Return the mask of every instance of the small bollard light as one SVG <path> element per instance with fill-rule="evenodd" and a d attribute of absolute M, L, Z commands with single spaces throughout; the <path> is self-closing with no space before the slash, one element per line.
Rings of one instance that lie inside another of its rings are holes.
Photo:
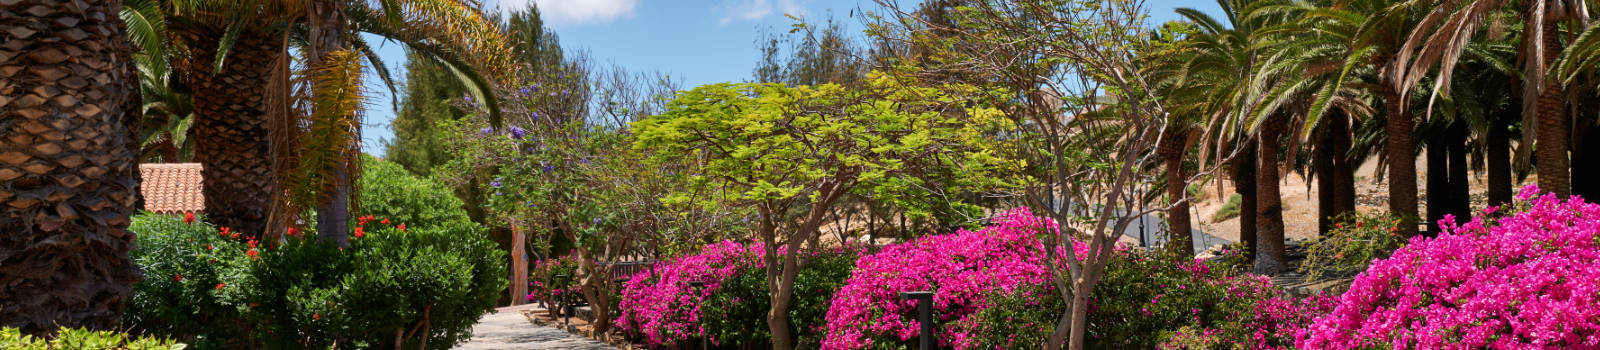
<path fill-rule="evenodd" d="M 934 293 L 929 291 L 915 291 L 913 292 L 904 292 L 900 293 L 900 300 L 917 300 L 918 306 L 918 317 L 920 324 L 920 350 L 931 350 L 935 349 L 935 341 L 934 326 L 932 314 L 932 300 Z"/>
<path fill-rule="evenodd" d="M 558 313 L 562 315 L 564 319 L 564 326 L 570 327 L 570 318 L 573 311 L 569 302 L 568 301 L 569 295 L 563 291 L 560 297 L 558 309 Z M 567 284 L 569 276 L 564 274 L 555 275 L 558 281 L 564 282 L 558 285 L 563 286 Z"/>

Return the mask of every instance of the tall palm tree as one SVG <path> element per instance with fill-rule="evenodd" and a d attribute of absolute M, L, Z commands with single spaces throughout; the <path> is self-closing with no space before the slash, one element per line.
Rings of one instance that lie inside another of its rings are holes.
<path fill-rule="evenodd" d="M 1207 127 L 1205 141 L 1216 149 L 1234 149 L 1233 144 L 1255 142 L 1255 233 L 1258 245 L 1254 251 L 1256 273 L 1273 274 L 1286 270 L 1286 259 L 1278 165 L 1282 118 L 1273 112 L 1267 118 L 1251 118 L 1271 84 L 1267 76 L 1259 75 L 1260 67 L 1268 64 L 1261 32 L 1284 20 L 1284 16 L 1251 16 L 1251 11 L 1280 3 L 1274 0 L 1218 0 L 1227 24 L 1195 9 L 1183 8 L 1176 10 L 1180 15 L 1199 27 L 1199 31 L 1185 40 L 1191 47 L 1192 54 L 1182 65 L 1186 67 L 1178 76 L 1191 77 L 1212 87 L 1206 110 L 1211 117 Z M 1214 156 L 1220 159 L 1234 155 L 1226 152 L 1217 152 Z"/>
<path fill-rule="evenodd" d="M 136 140 L 130 128 L 136 122 L 127 108 L 135 93 L 122 22 L 117 15 L 120 1 L 88 0 L 71 2 L 36 0 L 0 2 L 0 136 L 0 215 L 0 285 L 0 326 L 19 327 L 28 333 L 51 332 L 59 326 L 82 326 L 109 330 L 119 321 L 123 303 L 141 274 L 127 255 L 135 235 L 126 230 L 137 196 Z"/>
<path fill-rule="evenodd" d="M 1571 194 L 1571 180 L 1568 138 L 1570 130 L 1565 98 L 1565 88 L 1560 79 L 1547 79 L 1547 75 L 1565 49 L 1561 42 L 1561 25 L 1566 24 L 1575 31 L 1588 25 L 1587 4 L 1585 0 L 1522 0 L 1522 41 L 1519 52 L 1522 69 L 1522 106 L 1523 126 L 1528 129 L 1516 158 L 1519 165 L 1529 163 L 1529 144 L 1537 154 L 1536 168 L 1541 189 L 1561 195 Z M 1407 39 L 1400 51 L 1399 63 L 1409 72 L 1425 72 L 1437 64 L 1441 69 L 1433 86 L 1435 94 L 1448 95 L 1456 64 L 1488 18 L 1511 4 L 1511 0 L 1457 0 L 1435 1 L 1411 0 L 1397 5 L 1424 9 L 1428 13 Z M 1400 81 L 1400 89 L 1409 89 L 1421 82 L 1421 75 L 1413 73 Z"/>
<path fill-rule="evenodd" d="M 1184 22 L 1169 22 L 1162 25 L 1153 35 L 1151 46 L 1142 58 L 1146 75 L 1152 79 L 1172 116 L 1168 120 L 1168 127 L 1157 147 L 1157 155 L 1161 157 L 1165 173 L 1165 188 L 1170 207 L 1167 211 L 1168 232 L 1170 236 L 1167 242 L 1169 248 L 1181 256 L 1194 256 L 1192 221 L 1190 217 L 1187 189 L 1189 176 L 1185 171 L 1184 161 L 1189 153 L 1189 147 L 1199 129 L 1203 127 L 1207 93 L 1213 87 L 1196 83 L 1204 80 L 1189 80 L 1179 75 L 1185 72 L 1183 65 L 1192 54 L 1192 48 L 1183 44 L 1184 37 L 1195 33 L 1196 28 Z"/>
<path fill-rule="evenodd" d="M 336 120 L 309 120 L 289 91 L 292 83 L 289 53 L 323 53 L 308 46 L 291 52 L 292 45 L 308 43 L 310 8 L 349 14 L 336 17 L 339 45 L 366 59 L 384 81 L 390 80 L 386 67 L 354 31 L 372 33 L 404 44 L 416 54 L 448 66 L 492 116 L 499 115 L 492 82 L 483 76 L 508 76 L 508 56 L 493 24 L 469 2 L 442 0 L 323 1 L 281 0 L 133 0 L 144 15 L 152 25 L 135 27 L 134 41 L 155 42 L 164 36 L 174 43 L 175 71 L 193 91 L 192 101 L 195 115 L 192 130 L 199 161 L 205 164 L 205 189 L 211 218 L 248 234 L 276 232 L 296 219 L 301 208 L 335 200 L 347 202 L 354 180 L 329 163 L 353 167 L 359 153 L 359 121 L 353 112 Z M 311 148 L 304 145 L 327 141 L 328 131 L 340 129 L 326 126 L 341 123 L 347 126 L 339 139 L 352 146 Z M 359 85 L 360 79 L 345 79 L 346 83 Z M 315 102 L 309 95 L 297 101 Z M 306 132 L 325 132 L 301 138 Z"/>

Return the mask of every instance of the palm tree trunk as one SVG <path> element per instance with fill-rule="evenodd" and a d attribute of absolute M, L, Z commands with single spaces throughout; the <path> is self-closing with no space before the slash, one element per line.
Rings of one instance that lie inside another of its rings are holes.
<path fill-rule="evenodd" d="M 1443 144 L 1443 137 L 1433 137 L 1425 141 L 1428 142 L 1425 156 L 1427 169 L 1426 178 L 1426 206 L 1427 218 L 1426 222 L 1428 229 L 1426 233 L 1430 237 L 1436 235 L 1439 229 L 1437 223 L 1450 209 L 1449 182 L 1448 178 L 1449 168 L 1446 148 Z"/>
<path fill-rule="evenodd" d="M 1505 123 L 1508 117 L 1501 117 L 1499 121 L 1490 124 L 1486 137 L 1486 147 L 1487 189 L 1488 205 L 1496 206 L 1510 203 L 1513 198 L 1510 160 L 1511 156 L 1509 141 L 1510 137 L 1508 127 Z M 1510 111 L 1515 112 L 1516 108 Z"/>
<path fill-rule="evenodd" d="M 242 32 L 230 50 L 220 71 L 215 70 L 214 59 L 221 34 L 209 35 L 190 31 L 192 49 L 183 75 L 193 89 L 194 121 L 195 159 L 203 165 L 203 189 L 207 219 L 216 225 L 228 227 L 253 237 L 263 232 L 275 183 L 269 148 L 267 87 L 275 58 L 282 50 L 281 41 L 255 31 Z"/>
<path fill-rule="evenodd" d="M 348 42 L 345 37 L 347 30 L 347 19 L 343 10 L 343 3 L 330 0 L 310 0 L 308 22 L 310 26 L 308 49 L 308 62 L 323 62 L 325 55 L 343 49 Z M 317 205 L 316 209 L 318 221 L 318 237 L 336 242 L 341 246 L 348 246 L 351 197 L 353 190 L 352 174 L 347 167 L 338 166 L 327 170 L 336 184 L 332 193 L 326 194 L 329 198 Z M 359 127 L 357 127 L 354 144 L 349 146 L 355 149 L 351 154 L 359 156 Z"/>
<path fill-rule="evenodd" d="M 1316 181 L 1317 190 L 1318 228 L 1319 233 L 1325 235 L 1333 228 L 1333 217 L 1338 214 L 1339 210 L 1336 205 L 1336 191 L 1333 177 L 1336 172 L 1333 166 L 1335 155 L 1333 148 L 1334 137 L 1331 129 L 1332 121 L 1328 120 L 1323 126 L 1325 131 L 1318 136 L 1312 168 Z"/>
<path fill-rule="evenodd" d="M 1279 137 L 1283 127 L 1281 115 L 1274 115 L 1262 123 L 1258 147 L 1257 186 L 1257 223 L 1258 247 L 1255 264 L 1253 270 L 1256 274 L 1274 275 L 1287 270 L 1281 194 L 1279 188 L 1278 154 L 1280 150 Z"/>
<path fill-rule="evenodd" d="M 1595 134 L 1600 128 L 1588 123 L 1581 123 L 1586 125 L 1575 128 L 1573 156 L 1572 176 L 1576 179 L 1594 178 L 1600 175 L 1600 135 Z M 1573 194 L 1591 201 L 1600 197 L 1600 183 L 1593 181 L 1575 181 L 1572 185 Z"/>
<path fill-rule="evenodd" d="M 1173 204 L 1167 212 L 1170 237 L 1168 241 L 1169 248 L 1181 256 L 1186 257 L 1194 256 L 1193 234 L 1189 212 L 1190 205 L 1187 199 Z M 1176 201 L 1185 198 L 1187 185 L 1183 167 L 1184 146 L 1181 137 L 1175 137 L 1168 140 L 1161 150 L 1166 170 L 1166 189 L 1169 200 Z"/>
<path fill-rule="evenodd" d="M 1458 120 L 1454 122 L 1447 133 L 1449 170 L 1448 171 L 1448 193 L 1450 206 L 1448 213 L 1453 215 L 1456 222 L 1463 222 L 1470 218 L 1471 214 L 1470 182 L 1466 146 L 1469 135 L 1468 127 L 1465 121 Z"/>
<path fill-rule="evenodd" d="M 1240 152 L 1235 159 L 1234 183 L 1235 191 L 1241 198 L 1239 209 L 1239 231 L 1240 240 L 1245 242 L 1245 250 L 1242 254 L 1252 259 L 1252 264 L 1259 245 L 1256 223 L 1257 215 L 1256 147 L 1253 140 L 1246 140 L 1246 149 Z"/>
<path fill-rule="evenodd" d="M 1568 156 L 1568 138 L 1569 128 L 1563 89 L 1556 79 L 1548 78 L 1539 94 L 1536 108 L 1538 128 L 1535 148 L 1539 186 L 1541 190 L 1563 196 L 1571 194 L 1570 162 Z M 1557 36 L 1558 30 L 1556 21 L 1547 20 L 1544 25 L 1545 35 L 1544 50 L 1537 59 L 1549 62 L 1558 57 L 1562 49 Z"/>
<path fill-rule="evenodd" d="M 1401 108 L 1402 99 L 1394 85 L 1387 85 L 1385 91 L 1385 107 L 1387 111 L 1385 152 L 1388 166 L 1390 212 L 1403 218 L 1396 233 L 1403 237 L 1410 237 L 1416 235 L 1417 199 L 1417 176 L 1413 138 L 1414 123 L 1408 112 Z"/>
<path fill-rule="evenodd" d="M 59 326 L 111 329 L 120 322 L 123 306 L 142 274 L 126 254 L 134 245 L 134 234 L 126 230 L 138 196 L 136 175 L 138 140 L 131 131 L 139 124 L 130 118 L 127 101 L 138 97 L 126 66 L 130 60 L 126 36 L 118 14 L 122 3 L 117 0 L 87 0 L 71 2 L 44 0 L 0 1 L 0 107 L 0 175 L 0 287 L 0 326 L 18 327 L 27 334 L 46 334 Z"/>
<path fill-rule="evenodd" d="M 1343 110 L 1335 110 L 1331 120 L 1332 148 L 1333 157 L 1332 174 L 1335 214 L 1341 214 L 1356 211 L 1355 172 L 1354 162 L 1350 155 L 1351 142 L 1350 129 L 1350 120 Z"/>

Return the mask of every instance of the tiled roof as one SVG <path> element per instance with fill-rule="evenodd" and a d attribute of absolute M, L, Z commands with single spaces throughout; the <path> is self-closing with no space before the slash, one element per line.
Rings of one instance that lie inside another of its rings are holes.
<path fill-rule="evenodd" d="M 140 164 L 140 170 L 142 178 L 141 191 L 144 197 L 144 210 L 162 214 L 175 214 L 189 212 L 201 212 L 205 210 L 202 182 L 202 165 L 198 163 L 159 163 L 155 164 Z"/>

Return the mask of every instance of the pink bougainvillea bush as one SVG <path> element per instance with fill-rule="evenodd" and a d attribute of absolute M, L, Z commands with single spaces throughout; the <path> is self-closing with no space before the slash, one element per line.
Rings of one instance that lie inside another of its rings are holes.
<path fill-rule="evenodd" d="M 1586 203 L 1576 197 L 1564 200 L 1552 195 L 1542 195 L 1532 185 L 1519 192 L 1515 210 L 1490 207 L 1464 224 L 1447 217 L 1443 222 L 1444 232 L 1435 239 L 1416 238 L 1387 259 L 1375 261 L 1368 270 L 1356 278 L 1330 315 L 1317 319 L 1310 329 L 1310 336 L 1296 344 L 1304 349 L 1358 349 L 1381 348 L 1412 349 L 1600 349 L 1600 250 L 1596 237 L 1600 230 L 1600 205 Z"/>
<path fill-rule="evenodd" d="M 995 293 L 1008 293 L 1020 286 L 1048 283 L 1049 276 L 1039 235 L 1054 231 L 1057 227 L 1053 221 L 1031 215 L 1027 209 L 1017 209 L 1000 216 L 994 225 L 977 231 L 961 230 L 952 234 L 931 236 L 883 248 L 880 252 L 860 258 L 852 275 L 835 295 L 826 317 L 827 333 L 821 345 L 824 350 L 896 347 L 888 344 L 914 340 L 918 333 L 915 302 L 899 300 L 900 292 L 934 291 L 934 308 L 942 323 L 954 324 L 985 307 L 985 297 Z M 942 348 L 958 344 L 968 336 L 954 327 L 946 327 L 939 336 Z M 1080 257 L 1087 248 L 1078 243 Z"/>
<path fill-rule="evenodd" d="M 642 335 L 649 346 L 672 346 L 685 339 L 703 336 L 705 332 L 701 318 L 701 306 L 708 297 L 721 288 L 722 284 L 741 270 L 760 265 L 764 250 L 760 244 L 741 244 L 729 240 L 703 247 L 702 252 L 660 263 L 631 277 L 621 289 L 620 316 L 615 323 L 626 332 Z M 695 282 L 704 283 L 701 287 L 691 286 Z"/>

